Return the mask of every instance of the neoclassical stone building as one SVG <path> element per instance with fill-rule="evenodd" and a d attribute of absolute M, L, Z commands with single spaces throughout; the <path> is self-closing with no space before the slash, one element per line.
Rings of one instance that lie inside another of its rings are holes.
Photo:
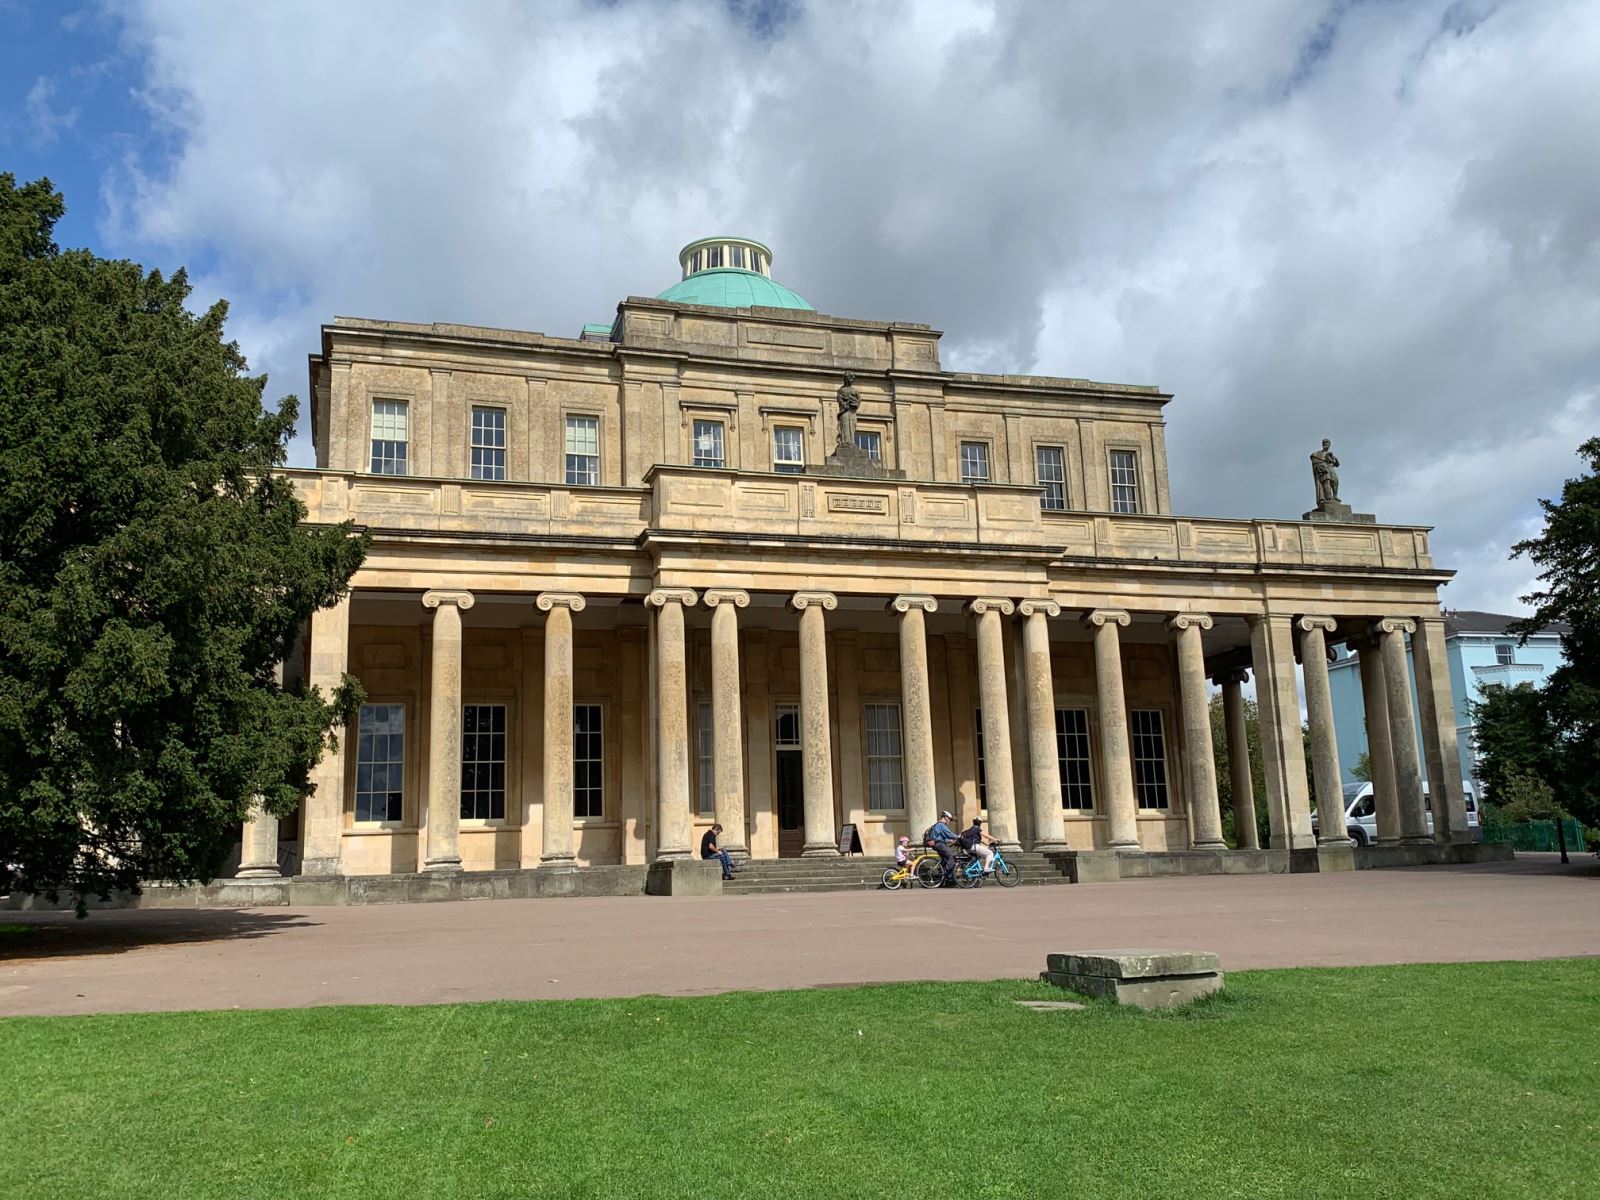
<path fill-rule="evenodd" d="M 1303 662 L 1317 792 L 1338 795 L 1339 771 L 1325 665 L 1331 642 L 1356 644 L 1378 692 L 1367 713 L 1393 730 L 1386 839 L 1425 839 L 1419 762 L 1445 784 L 1440 841 L 1467 839 L 1438 592 L 1451 573 L 1433 566 L 1426 528 L 1334 519 L 1213 519 L 1171 511 L 1162 411 L 1172 397 L 1154 387 L 943 370 L 938 332 L 924 325 L 826 316 L 771 279 L 771 252 L 746 238 L 712 238 L 684 248 L 681 281 L 657 298 L 631 297 L 576 338 L 453 325 L 335 319 L 309 365 L 316 468 L 290 471 L 314 522 L 356 521 L 374 540 L 347 600 L 315 615 L 293 671 L 326 688 L 347 671 L 362 679 L 369 701 L 317 775 L 297 824 L 262 819 L 246 827 L 241 874 L 353 875 L 643 863 L 689 855 L 714 819 L 730 849 L 757 859 L 836 854 L 842 822 L 856 825 L 867 853 L 884 854 L 947 807 L 1028 848 L 1142 852 L 1224 848 L 1207 708 L 1208 679 L 1223 685 L 1230 741 L 1244 737 L 1239 684 L 1252 672 L 1262 715 L 1266 802 L 1274 846 L 1349 865 L 1341 820 L 1319 854 L 1311 823 L 1296 663 Z M 1421 744 L 1403 667 L 1409 653 L 1417 670 Z M 1255 819 L 1237 818 L 1241 848 L 1255 846 Z"/>

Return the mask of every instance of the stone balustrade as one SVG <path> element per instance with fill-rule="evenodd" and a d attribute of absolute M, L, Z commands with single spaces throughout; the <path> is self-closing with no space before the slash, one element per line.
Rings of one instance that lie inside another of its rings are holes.
<path fill-rule="evenodd" d="M 349 521 L 388 533 L 459 534 L 468 538 L 577 536 L 632 541 L 645 531 L 707 533 L 721 537 L 764 536 L 900 543 L 954 543 L 1036 550 L 1063 563 L 1145 561 L 1197 567 L 1374 568 L 1389 571 L 1432 571 L 1428 529 L 1424 527 L 1041 511 L 1037 487 L 872 480 L 659 466 L 646 473 L 646 487 L 608 487 L 387 476 L 306 469 L 287 470 L 314 522 Z"/>

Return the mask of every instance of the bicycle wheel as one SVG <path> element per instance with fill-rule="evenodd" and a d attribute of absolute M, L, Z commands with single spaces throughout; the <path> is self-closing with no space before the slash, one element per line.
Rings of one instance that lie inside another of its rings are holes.
<path fill-rule="evenodd" d="M 897 867 L 884 868 L 881 883 L 886 890 L 897 890 L 901 887 L 903 879 Z"/>
<path fill-rule="evenodd" d="M 981 886 L 982 880 L 981 872 L 975 874 L 969 872 L 966 864 L 958 868 L 956 875 L 956 883 L 959 888 L 969 889 Z"/>
<path fill-rule="evenodd" d="M 925 888 L 938 888 L 942 880 L 942 867 L 940 859 L 936 856 L 925 856 L 917 861 L 914 867 L 913 876 L 916 883 Z"/>
<path fill-rule="evenodd" d="M 997 862 L 993 872 L 993 877 L 1002 887 L 1010 888 L 1015 886 L 1021 882 L 1021 870 L 1008 862 Z"/>

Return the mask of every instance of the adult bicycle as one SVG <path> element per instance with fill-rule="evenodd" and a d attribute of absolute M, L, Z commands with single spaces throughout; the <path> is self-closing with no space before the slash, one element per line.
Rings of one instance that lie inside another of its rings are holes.
<path fill-rule="evenodd" d="M 986 873 L 981 859 L 974 855 L 966 855 L 958 862 L 956 870 L 957 887 L 970 888 L 981 886 L 987 879 L 992 879 L 1003 887 L 1010 888 L 1021 882 L 1021 869 L 1006 860 L 1000 847 L 992 847 L 991 871 Z"/>

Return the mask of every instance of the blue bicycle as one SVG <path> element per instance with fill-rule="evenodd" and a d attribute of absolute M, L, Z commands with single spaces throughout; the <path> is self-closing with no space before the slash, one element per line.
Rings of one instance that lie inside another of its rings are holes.
<path fill-rule="evenodd" d="M 985 873 L 981 859 L 974 855 L 964 855 L 957 863 L 955 870 L 955 884 L 964 889 L 978 887 L 991 878 L 1003 887 L 1010 888 L 1021 882 L 1021 872 L 1019 868 L 1009 863 L 999 847 L 994 847 L 992 857 L 992 872 Z"/>

